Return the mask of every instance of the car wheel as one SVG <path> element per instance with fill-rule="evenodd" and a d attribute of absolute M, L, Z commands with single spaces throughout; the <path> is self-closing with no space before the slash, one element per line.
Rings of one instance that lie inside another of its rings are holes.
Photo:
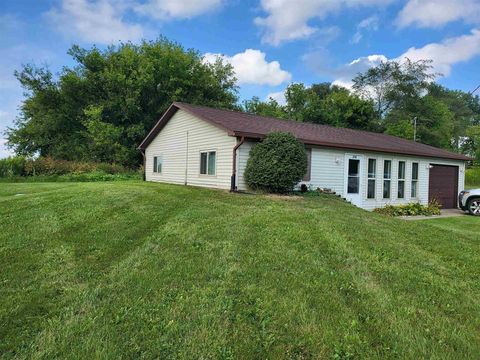
<path fill-rule="evenodd" d="M 473 198 L 475 199 L 470 199 L 467 206 L 468 208 L 468 210 L 471 215 L 480 216 L 480 198 Z"/>

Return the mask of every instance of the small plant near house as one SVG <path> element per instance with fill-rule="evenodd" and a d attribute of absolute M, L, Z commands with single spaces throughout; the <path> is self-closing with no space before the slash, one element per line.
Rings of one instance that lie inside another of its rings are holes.
<path fill-rule="evenodd" d="M 248 185 L 251 189 L 265 191 L 275 193 L 287 193 L 293 191 L 295 185 L 299 183 L 307 171 L 307 156 L 304 145 L 291 134 L 279 132 L 275 132 L 267 135 L 263 141 L 257 144 L 251 149 L 245 172 L 245 178 Z"/>
<path fill-rule="evenodd" d="M 375 212 L 389 216 L 417 216 L 421 215 L 425 216 L 440 215 L 441 206 L 438 201 L 434 200 L 427 205 L 423 205 L 415 202 L 402 205 L 388 205 L 382 208 L 378 208 L 373 211 Z"/>

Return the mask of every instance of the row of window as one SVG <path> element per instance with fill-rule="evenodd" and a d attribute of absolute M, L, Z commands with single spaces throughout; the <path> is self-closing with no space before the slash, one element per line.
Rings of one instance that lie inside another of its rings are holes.
<path fill-rule="evenodd" d="M 202 175 L 216 175 L 216 151 L 206 151 L 204 152 L 200 152 L 200 166 L 199 173 Z M 153 156 L 153 172 L 160 174 L 162 173 L 163 156 Z"/>
<path fill-rule="evenodd" d="M 377 163 L 377 159 L 368 159 L 367 196 L 368 199 L 374 199 L 376 196 L 376 183 Z M 392 160 L 384 160 L 383 175 L 383 199 L 391 199 L 392 168 Z M 397 199 L 405 199 L 406 168 L 406 161 L 399 161 L 398 164 L 397 191 Z M 418 176 L 419 164 L 415 162 L 411 164 L 412 168 L 411 185 L 411 198 L 416 198 L 418 193 Z"/>

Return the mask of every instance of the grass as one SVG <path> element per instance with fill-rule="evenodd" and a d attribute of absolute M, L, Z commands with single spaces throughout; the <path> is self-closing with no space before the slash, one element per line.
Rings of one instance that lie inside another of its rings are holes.
<path fill-rule="evenodd" d="M 142 175 L 137 172 L 111 174 L 100 171 L 93 171 L 95 172 L 75 173 L 59 175 L 47 175 L 25 176 L 20 176 L 0 177 L 0 183 L 27 182 L 33 183 L 40 182 L 86 182 L 111 181 L 142 180 Z"/>
<path fill-rule="evenodd" d="M 330 196 L 308 198 L 242 195 L 213 190 L 130 181 L 93 183 L 29 183 L 0 184 L 0 356 L 4 358 L 136 359 L 141 358 L 181 359 L 202 358 L 297 358 L 373 359 L 377 358 L 442 359 L 477 358 L 480 351 L 480 251 L 479 218 L 469 217 L 409 222 L 363 211 Z"/>
<path fill-rule="evenodd" d="M 466 188 L 480 188 L 480 167 L 473 167 L 466 170 L 465 178 Z"/>

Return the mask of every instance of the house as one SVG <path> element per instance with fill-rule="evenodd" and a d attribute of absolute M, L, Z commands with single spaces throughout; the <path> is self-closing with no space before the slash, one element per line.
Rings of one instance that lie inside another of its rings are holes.
<path fill-rule="evenodd" d="M 466 156 L 389 135 L 294 121 L 283 120 L 227 110 L 223 110 L 175 102 L 167 110 L 139 146 L 145 156 L 145 180 L 235 190 L 247 190 L 244 174 L 250 150 L 254 144 L 271 132 L 278 131 L 291 133 L 305 144 L 309 161 L 308 172 L 302 182 L 313 188 L 328 188 L 360 207 L 366 209 L 372 209 L 390 204 L 400 204 L 415 201 L 425 204 L 435 198 L 446 208 L 457 208 L 457 193 L 464 188 L 465 162 L 470 159 Z"/>

